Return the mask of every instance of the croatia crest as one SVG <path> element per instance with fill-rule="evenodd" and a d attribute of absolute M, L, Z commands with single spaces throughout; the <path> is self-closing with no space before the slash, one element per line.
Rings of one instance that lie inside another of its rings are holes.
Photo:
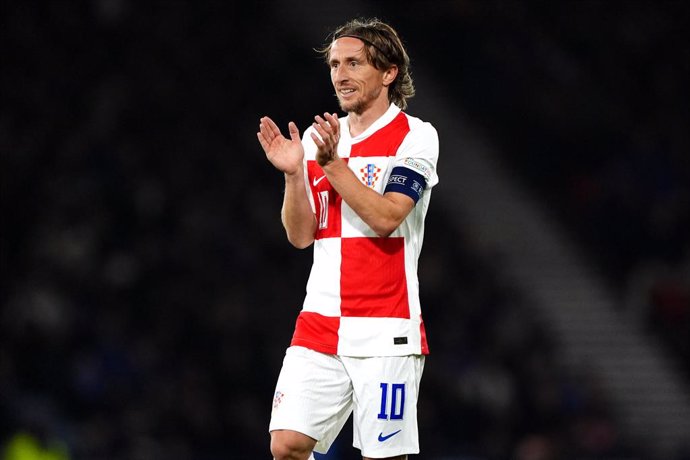
<path fill-rule="evenodd" d="M 363 168 L 359 170 L 362 174 L 361 179 L 365 185 L 371 188 L 375 188 L 376 182 L 379 178 L 379 174 L 382 170 L 374 164 L 368 164 Z"/>

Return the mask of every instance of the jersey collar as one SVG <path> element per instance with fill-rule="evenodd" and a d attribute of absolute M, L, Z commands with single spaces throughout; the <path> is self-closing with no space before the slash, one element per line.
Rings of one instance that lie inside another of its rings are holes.
<path fill-rule="evenodd" d="M 369 126 L 365 131 L 356 136 L 351 138 L 352 143 L 357 143 L 362 141 L 392 121 L 399 114 L 401 110 L 395 103 L 391 103 L 386 112 Z M 345 136 L 349 137 L 349 114 L 344 120 L 344 125 L 342 131 Z"/>

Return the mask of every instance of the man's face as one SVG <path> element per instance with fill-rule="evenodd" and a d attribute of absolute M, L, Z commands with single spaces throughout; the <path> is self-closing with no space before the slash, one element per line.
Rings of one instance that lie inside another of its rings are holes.
<path fill-rule="evenodd" d="M 365 53 L 364 44 L 361 40 L 351 37 L 343 37 L 335 40 L 330 49 L 329 62 L 332 83 L 335 89 L 342 111 L 349 113 L 362 114 L 374 104 L 383 98 L 387 102 L 388 95 L 384 88 L 384 80 L 386 72 L 377 69 L 368 61 Z"/>

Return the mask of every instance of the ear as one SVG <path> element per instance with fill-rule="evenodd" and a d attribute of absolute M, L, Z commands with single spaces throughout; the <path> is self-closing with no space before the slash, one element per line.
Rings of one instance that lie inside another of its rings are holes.
<path fill-rule="evenodd" d="M 398 74 L 398 67 L 395 65 L 393 65 L 383 73 L 383 84 L 384 86 L 388 86 L 394 82 Z"/>

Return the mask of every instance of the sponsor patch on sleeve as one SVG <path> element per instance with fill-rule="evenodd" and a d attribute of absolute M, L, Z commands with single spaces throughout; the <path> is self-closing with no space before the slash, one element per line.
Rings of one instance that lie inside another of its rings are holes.
<path fill-rule="evenodd" d="M 406 167 L 413 170 L 417 172 L 424 177 L 425 183 L 429 181 L 431 177 L 431 172 L 429 168 L 417 161 L 411 158 L 406 158 L 403 162 Z"/>
<path fill-rule="evenodd" d="M 424 176 L 415 170 L 400 166 L 396 166 L 392 171 L 385 188 L 384 193 L 389 191 L 402 193 L 412 198 L 416 202 L 421 198 L 427 182 Z"/>

